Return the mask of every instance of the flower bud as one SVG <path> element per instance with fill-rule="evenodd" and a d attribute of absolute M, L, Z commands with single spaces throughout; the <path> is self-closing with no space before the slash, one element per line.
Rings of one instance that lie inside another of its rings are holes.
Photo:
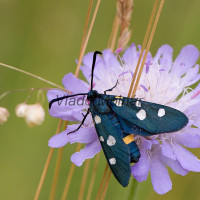
<path fill-rule="evenodd" d="M 28 104 L 26 110 L 25 108 L 25 112 L 24 114 L 26 115 L 24 115 L 26 123 L 31 127 L 35 127 L 34 126 L 42 124 L 42 123 L 44 120 L 45 116 L 45 112 L 42 106 L 38 103 L 37 104 L 29 105 Z"/>
<path fill-rule="evenodd" d="M 9 117 L 9 113 L 7 109 L 3 107 L 0 107 L 0 124 L 2 124 L 6 122 L 8 117 Z"/>
<path fill-rule="evenodd" d="M 16 110 L 16 115 L 19 117 L 25 117 L 25 113 L 28 106 L 26 103 L 20 103 L 22 104 L 18 104 L 16 107 L 15 112 Z"/>

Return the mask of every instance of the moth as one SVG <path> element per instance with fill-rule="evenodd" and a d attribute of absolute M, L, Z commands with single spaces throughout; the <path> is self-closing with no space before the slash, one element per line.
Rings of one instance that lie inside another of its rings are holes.
<path fill-rule="evenodd" d="M 50 109 L 53 103 L 61 100 L 67 98 L 79 95 L 87 95 L 87 99 L 90 103 L 87 112 L 84 116 L 82 121 L 77 129 L 67 134 L 70 134 L 78 130 L 83 124 L 89 113 L 91 113 L 98 137 L 108 163 L 113 174 L 119 183 L 124 187 L 128 185 L 131 174 L 131 163 L 137 163 L 140 157 L 140 152 L 133 135 L 134 134 L 142 136 L 151 136 L 165 133 L 169 133 L 177 131 L 183 128 L 188 122 L 187 116 L 183 113 L 173 108 L 159 104 L 144 101 L 140 99 L 109 95 L 105 93 L 113 90 L 117 85 L 118 81 L 115 86 L 105 91 L 104 94 L 100 94 L 95 90 L 93 90 L 93 83 L 94 71 L 97 55 L 102 53 L 98 51 L 94 51 L 91 75 L 91 90 L 87 93 L 82 93 L 56 98 L 50 101 L 49 108 Z"/>

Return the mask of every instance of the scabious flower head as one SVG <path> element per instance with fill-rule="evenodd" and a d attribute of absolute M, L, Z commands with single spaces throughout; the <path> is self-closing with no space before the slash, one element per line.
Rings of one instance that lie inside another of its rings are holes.
<path fill-rule="evenodd" d="M 163 194 L 172 189 L 172 183 L 166 166 L 170 167 L 174 172 L 183 176 L 190 171 L 200 172 L 200 160 L 188 150 L 184 147 L 192 148 L 196 148 L 200 147 L 200 135 L 199 131 L 200 125 L 200 84 L 198 84 L 194 90 L 188 87 L 199 81 L 200 77 L 199 72 L 199 65 L 195 64 L 199 57 L 199 51 L 192 45 L 185 46 L 173 62 L 173 49 L 168 45 L 162 45 L 159 49 L 154 57 L 149 52 L 145 65 L 145 69 L 140 80 L 140 84 L 137 89 L 136 98 L 141 98 L 147 101 L 169 106 L 179 110 L 186 114 L 189 119 L 187 126 L 177 132 L 169 133 L 148 137 L 135 136 L 135 140 L 140 150 L 141 156 L 138 162 L 131 167 L 132 174 L 137 181 L 141 182 L 146 180 L 150 171 L 150 174 L 154 190 L 159 194 Z M 124 53 L 122 57 L 118 60 L 116 55 L 109 50 L 104 50 L 102 57 L 98 56 L 94 72 L 94 89 L 100 93 L 114 86 L 117 80 L 119 81 L 117 86 L 110 94 L 127 96 L 135 69 L 139 58 L 140 50 L 133 43 Z M 77 166 L 81 166 L 84 161 L 92 157 L 102 149 L 94 127 L 91 116 L 89 116 L 86 121 L 83 127 L 76 132 L 72 134 L 67 135 L 67 133 L 76 129 L 78 124 L 71 125 L 64 131 L 52 137 L 49 141 L 49 146 L 58 148 L 70 143 L 78 142 L 86 144 L 85 148 L 80 151 L 73 154 L 71 159 Z M 88 107 L 85 97 L 77 96 L 72 99 L 63 100 L 54 104 L 50 110 L 51 115 L 65 120 L 76 121 L 82 121 L 82 115 Z M 83 65 L 81 69 L 87 81 L 87 83 L 77 78 L 71 73 L 64 76 L 63 83 L 66 89 L 70 91 L 74 94 L 79 93 L 86 93 L 90 90 L 91 70 L 93 57 L 93 53 L 88 53 L 83 60 Z M 49 90 L 48 95 L 49 101 L 55 98 L 64 96 L 66 93 L 59 90 Z M 78 105 L 81 97 L 83 103 Z"/>
<path fill-rule="evenodd" d="M 41 125 L 44 120 L 45 116 L 45 112 L 42 106 L 38 103 L 29 105 L 25 103 L 20 103 L 22 104 L 17 105 L 15 110 L 18 117 L 24 117 L 25 120 L 28 125 L 28 126 L 33 127 L 39 125 Z"/>
<path fill-rule="evenodd" d="M 0 125 L 4 124 L 7 120 L 9 116 L 9 113 L 7 109 L 3 107 L 0 107 Z"/>

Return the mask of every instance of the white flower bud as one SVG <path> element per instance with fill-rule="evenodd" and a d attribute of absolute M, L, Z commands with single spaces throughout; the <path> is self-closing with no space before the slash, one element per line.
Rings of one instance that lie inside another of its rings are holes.
<path fill-rule="evenodd" d="M 16 115 L 19 117 L 25 117 L 25 113 L 28 106 L 26 103 L 22 103 L 18 105 L 17 104 L 15 111 L 16 111 Z"/>
<path fill-rule="evenodd" d="M 0 107 L 0 124 L 2 124 L 6 122 L 8 117 L 9 117 L 9 113 L 7 109 L 3 107 Z"/>
<path fill-rule="evenodd" d="M 34 126 L 42 124 L 42 123 L 44 120 L 45 116 L 45 112 L 42 106 L 38 103 L 37 104 L 29 105 L 27 105 L 27 107 L 25 111 L 25 119 L 27 123 L 30 127 L 34 127 Z"/>

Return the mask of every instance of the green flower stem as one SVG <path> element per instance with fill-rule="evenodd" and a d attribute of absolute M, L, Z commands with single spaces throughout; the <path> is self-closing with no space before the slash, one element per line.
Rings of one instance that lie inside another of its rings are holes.
<path fill-rule="evenodd" d="M 129 191 L 128 197 L 127 200 L 135 200 L 136 198 L 137 191 L 138 187 L 138 183 L 136 179 L 133 178 L 132 181 Z"/>

